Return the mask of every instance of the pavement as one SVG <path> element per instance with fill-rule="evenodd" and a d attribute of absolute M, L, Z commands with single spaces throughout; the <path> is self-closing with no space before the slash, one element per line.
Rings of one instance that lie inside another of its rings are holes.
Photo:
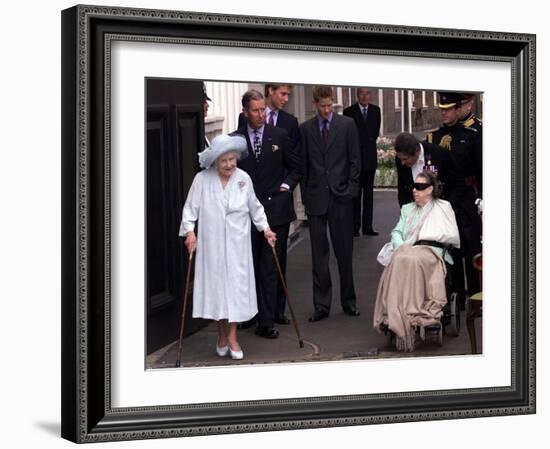
<path fill-rule="evenodd" d="M 290 299 L 303 343 L 301 348 L 294 325 L 277 325 L 281 335 L 276 339 L 268 339 L 256 336 L 253 327 L 239 331 L 239 341 L 244 352 L 244 359 L 238 361 L 215 355 L 217 328 L 215 321 L 183 340 L 181 360 L 181 367 L 217 366 L 241 364 L 294 363 L 356 359 L 461 355 L 470 354 L 470 342 L 465 326 L 465 312 L 462 311 L 462 325 L 458 337 L 443 335 L 443 345 L 439 345 L 435 336 L 429 336 L 418 344 L 413 353 L 401 353 L 390 345 L 388 337 L 375 331 L 372 324 L 374 305 L 378 283 L 383 267 L 375 261 L 380 248 L 389 240 L 389 234 L 399 218 L 399 210 L 396 190 L 374 190 L 374 226 L 380 236 L 362 236 L 354 238 L 354 276 L 358 307 L 361 313 L 359 317 L 351 317 L 342 312 L 338 295 L 339 287 L 337 267 L 333 252 L 331 253 L 332 305 L 330 317 L 311 324 L 308 320 L 313 311 L 310 241 L 307 226 L 300 227 L 289 248 L 287 274 L 287 281 Z M 147 356 L 147 369 L 174 367 L 178 350 L 178 340 Z M 481 319 L 476 319 L 478 348 L 482 341 Z M 287 305 L 286 315 L 290 318 L 291 314 Z"/>

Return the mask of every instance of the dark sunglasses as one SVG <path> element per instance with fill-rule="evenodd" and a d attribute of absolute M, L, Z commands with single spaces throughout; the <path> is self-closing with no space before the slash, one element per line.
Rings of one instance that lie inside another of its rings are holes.
<path fill-rule="evenodd" d="M 428 183 L 422 183 L 416 182 L 413 184 L 413 188 L 419 191 L 425 190 L 426 189 L 432 185 Z"/>

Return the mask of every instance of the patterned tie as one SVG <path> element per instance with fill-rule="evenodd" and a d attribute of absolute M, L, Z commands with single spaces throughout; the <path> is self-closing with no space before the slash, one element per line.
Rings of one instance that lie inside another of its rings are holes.
<path fill-rule="evenodd" d="M 274 121 L 275 111 L 271 111 L 269 117 L 269 125 L 274 126 Z"/>
<path fill-rule="evenodd" d="M 328 142 L 328 131 L 329 133 L 328 126 L 328 120 L 324 118 L 323 122 L 322 135 L 325 146 Z"/>
<path fill-rule="evenodd" d="M 362 111 L 363 120 L 366 120 L 367 118 L 367 114 L 368 110 L 367 108 L 363 108 Z"/>
<path fill-rule="evenodd" d="M 261 145 L 260 136 L 258 132 L 258 130 L 254 130 L 254 141 L 253 145 L 254 149 L 254 153 L 257 161 L 259 159 L 261 151 Z"/>

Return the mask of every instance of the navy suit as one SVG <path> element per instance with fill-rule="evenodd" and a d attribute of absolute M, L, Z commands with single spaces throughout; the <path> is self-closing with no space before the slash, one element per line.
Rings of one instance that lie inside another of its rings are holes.
<path fill-rule="evenodd" d="M 362 111 L 358 103 L 344 109 L 343 114 L 353 119 L 356 125 L 359 134 L 361 154 L 361 165 L 360 188 L 358 196 L 354 200 L 354 229 L 357 233 L 361 228 L 364 233 L 373 230 L 373 196 L 374 182 L 377 165 L 377 147 L 376 142 L 380 132 L 381 120 L 381 112 L 379 106 L 372 104 L 368 105 L 367 119 L 363 118 Z"/>
<path fill-rule="evenodd" d="M 279 258 L 286 252 L 286 244 L 290 222 L 296 219 L 291 192 L 299 182 L 302 175 L 302 167 L 300 157 L 293 147 L 286 131 L 266 124 L 263 130 L 260 158 L 256 158 L 249 137 L 246 123 L 236 131 L 246 137 L 248 148 L 248 156 L 238 162 L 238 166 L 249 174 L 253 182 L 255 193 L 265 210 L 270 228 L 277 234 L 276 252 Z M 258 302 L 258 319 L 260 327 L 269 328 L 273 327 L 275 318 L 279 312 L 277 308 L 277 270 L 271 249 L 261 233 L 252 228 L 252 245 Z M 288 185 L 290 190 L 281 192 L 280 188 L 283 183 Z"/>
<path fill-rule="evenodd" d="M 281 128 L 286 130 L 292 145 L 295 150 L 299 155 L 299 130 L 298 121 L 295 116 L 283 110 L 279 110 L 278 113 L 277 121 L 275 125 L 277 128 Z M 243 113 L 239 113 L 238 124 L 239 129 L 245 128 L 247 124 L 246 118 Z"/>
<path fill-rule="evenodd" d="M 279 110 L 275 127 L 286 130 L 294 153 L 298 155 L 300 154 L 299 130 L 298 121 L 295 116 L 283 110 Z M 289 232 L 289 225 L 285 228 L 282 226 L 277 234 L 278 244 L 281 248 L 280 254 L 278 254 L 280 264 L 283 275 L 286 280 L 287 252 L 287 244 Z M 277 286 L 277 305 L 275 309 L 275 317 L 283 317 L 285 313 L 286 299 L 283 287 L 278 279 Z M 238 121 L 240 129 L 246 128 L 247 124 L 246 118 L 243 113 L 240 113 Z M 291 195 L 291 202 L 293 203 L 292 193 Z"/>

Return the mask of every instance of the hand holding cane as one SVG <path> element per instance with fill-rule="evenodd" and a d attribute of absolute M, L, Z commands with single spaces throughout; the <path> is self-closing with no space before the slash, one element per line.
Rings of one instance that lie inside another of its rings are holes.
<path fill-rule="evenodd" d="M 185 286 L 183 298 L 183 308 L 181 318 L 179 334 L 179 342 L 178 353 L 176 362 L 175 366 L 180 367 L 181 360 L 182 344 L 184 327 L 184 323 L 186 310 L 189 287 L 190 279 L 191 268 L 194 249 L 190 251 L 189 256 L 187 270 Z"/>
<path fill-rule="evenodd" d="M 274 244 L 270 244 L 272 251 L 276 264 L 277 269 L 280 279 L 287 301 L 291 315 L 294 326 L 299 342 L 299 347 L 302 348 L 304 347 L 304 344 L 300 334 L 296 318 L 295 317 L 290 298 L 284 277 L 282 272 L 277 254 L 275 248 Z"/>

